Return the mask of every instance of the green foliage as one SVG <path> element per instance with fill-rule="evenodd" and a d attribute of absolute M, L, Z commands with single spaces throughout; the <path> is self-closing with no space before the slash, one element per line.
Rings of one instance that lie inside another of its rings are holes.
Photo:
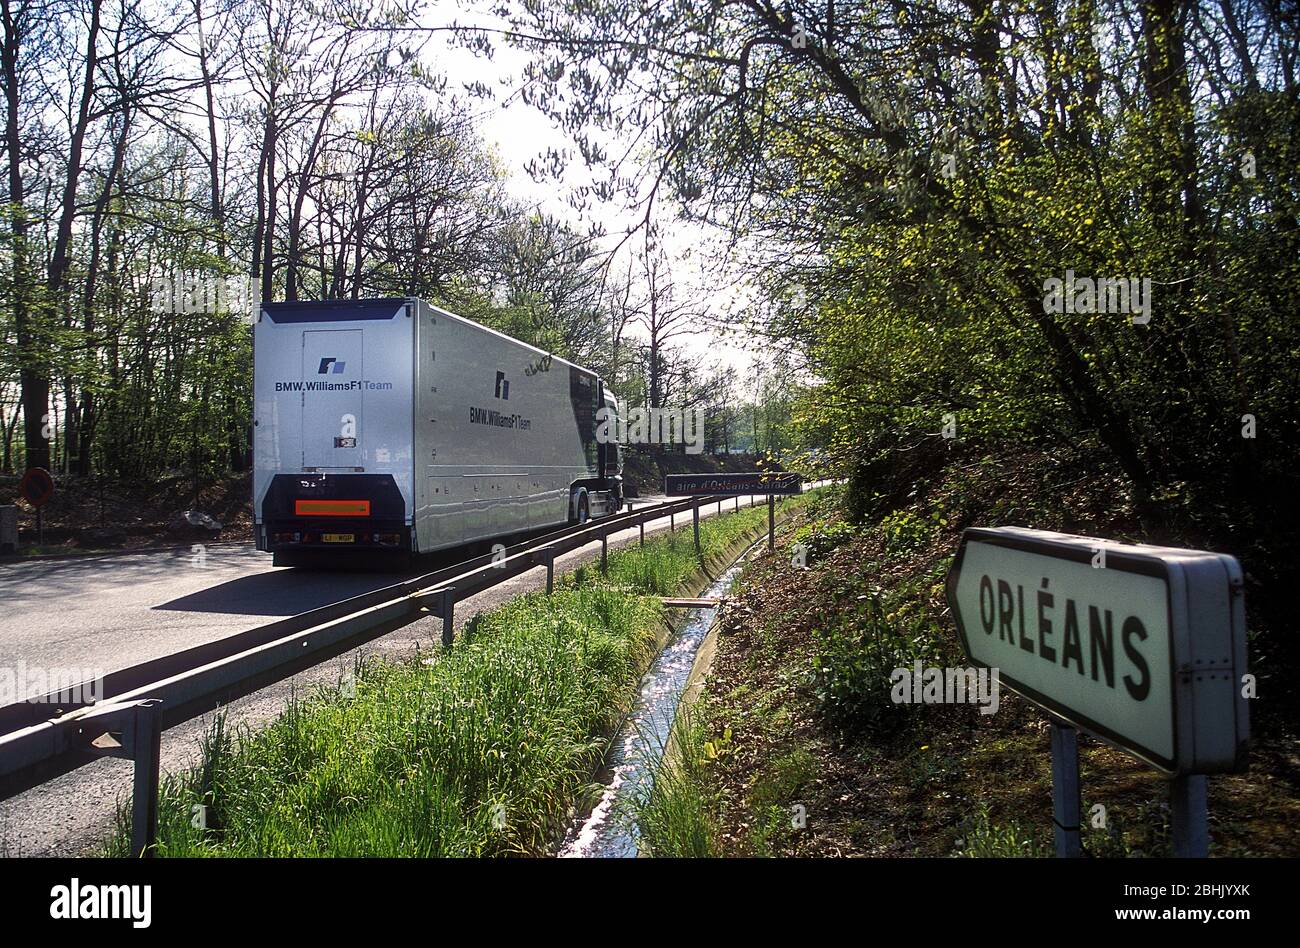
<path fill-rule="evenodd" d="M 802 544 L 806 551 L 808 564 L 820 560 L 853 537 L 856 532 L 852 525 L 842 521 L 817 521 L 804 526 L 795 531 L 792 546 Z"/>
<path fill-rule="evenodd" d="M 929 662 L 939 655 L 937 629 L 925 613 L 901 601 L 887 607 L 884 595 L 860 596 L 853 609 L 837 616 L 835 624 L 814 629 L 816 648 L 812 661 L 813 689 L 821 711 L 831 725 L 845 734 L 868 733 L 883 737 L 899 729 L 910 720 L 912 705 L 896 704 L 891 699 L 891 673 L 898 668 L 911 668 L 915 661 Z"/>
<path fill-rule="evenodd" d="M 1023 857 L 1040 858 L 1051 856 L 1053 848 L 1039 841 L 1031 830 L 1025 829 L 1017 820 L 1002 824 L 993 824 L 987 805 L 982 804 L 973 816 L 964 823 L 960 830 L 961 835 L 957 841 L 955 855 L 973 858 L 1019 858 Z"/>
<path fill-rule="evenodd" d="M 819 488 L 808 496 L 805 502 L 805 517 L 811 520 L 821 519 L 827 520 L 843 516 L 843 509 L 845 489 L 842 484 L 828 484 Z M 804 468 L 794 468 L 800 470 Z"/>
<path fill-rule="evenodd" d="M 1159 798 L 1140 802 L 1129 807 L 1107 806 L 1102 825 L 1097 825 L 1095 803 L 1083 806 L 1083 846 L 1088 855 L 1099 858 L 1169 857 L 1173 855 L 1169 808 L 1165 800 Z"/>
<path fill-rule="evenodd" d="M 927 518 L 908 510 L 899 510 L 881 519 L 879 530 L 883 540 L 885 552 L 890 555 L 901 555 L 925 548 L 932 540 L 939 528 L 946 525 L 946 521 L 938 512 Z"/>
<path fill-rule="evenodd" d="M 797 748 L 787 753 L 777 756 L 761 769 L 749 794 L 748 803 L 753 816 L 747 839 L 748 849 L 754 856 L 773 857 L 786 853 L 796 833 L 800 831 L 794 824 L 794 806 L 799 803 L 799 795 L 816 775 L 818 764 L 816 759 L 807 749 Z"/>
<path fill-rule="evenodd" d="M 588 587 L 522 597 L 485 616 L 474 638 L 431 662 L 367 663 L 356 680 L 354 695 L 341 688 L 290 704 L 281 717 L 263 731 L 242 735 L 237 750 L 212 753 L 222 742 L 209 740 L 200 771 L 170 785 L 163 797 L 159 847 L 163 855 L 354 856 L 446 856 L 544 852 L 565 823 L 572 798 L 586 783 L 600 755 L 599 737 L 610 730 L 627 702 L 629 685 L 649 657 L 659 610 L 653 598 L 629 597 L 609 588 Z M 192 826 L 193 803 L 209 806 L 207 829 Z"/>
<path fill-rule="evenodd" d="M 682 705 L 678 710 L 660 766 L 652 782 L 638 789 L 630 804 L 630 814 L 638 829 L 640 853 L 659 858 L 706 858 L 719 856 L 715 817 L 717 802 L 710 787 L 709 769 L 730 742 L 730 734 L 711 735 L 705 715 L 696 706 Z"/>

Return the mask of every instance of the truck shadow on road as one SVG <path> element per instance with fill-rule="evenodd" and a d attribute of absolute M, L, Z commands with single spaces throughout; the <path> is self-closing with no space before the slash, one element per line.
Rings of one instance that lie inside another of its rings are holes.
<path fill-rule="evenodd" d="M 316 572 L 300 569 L 288 569 L 245 576 L 154 606 L 155 610 L 212 613 L 279 616 L 295 615 L 399 582 L 409 574 L 393 573 L 338 573 Z"/>
<path fill-rule="evenodd" d="M 398 571 L 369 569 L 365 571 L 356 571 L 345 568 L 285 568 L 243 576 L 154 606 L 155 610 L 262 616 L 290 616 L 328 605 L 465 561 L 492 552 L 491 544 L 483 543 L 422 555 L 406 569 Z M 532 534 L 524 534 L 503 538 L 506 543 L 515 542 Z"/>

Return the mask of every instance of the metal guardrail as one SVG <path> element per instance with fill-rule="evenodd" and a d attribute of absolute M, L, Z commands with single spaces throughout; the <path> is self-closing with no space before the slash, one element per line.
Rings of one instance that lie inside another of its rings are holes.
<path fill-rule="evenodd" d="M 607 569 L 608 535 L 639 525 L 643 545 L 645 524 L 668 517 L 674 530 L 676 514 L 692 510 L 697 524 L 699 507 L 724 500 L 708 496 L 671 501 L 567 528 L 488 554 L 250 630 L 154 659 L 105 675 L 94 704 L 79 701 L 90 681 L 0 708 L 0 800 L 6 799 L 107 756 L 134 760 L 132 852 L 148 856 L 156 840 L 161 732 L 321 663 L 431 614 L 443 619 L 443 645 L 452 645 L 455 603 L 536 568 L 547 568 L 547 593 L 553 590 L 555 558 L 599 539 L 601 543 L 601 570 Z"/>

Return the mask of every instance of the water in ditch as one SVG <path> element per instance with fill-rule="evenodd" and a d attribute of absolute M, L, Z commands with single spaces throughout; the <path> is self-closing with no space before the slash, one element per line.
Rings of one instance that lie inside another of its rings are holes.
<path fill-rule="evenodd" d="M 689 619 L 660 652 L 640 682 L 637 700 L 612 743 L 606 770 L 612 775 L 591 813 L 570 830 L 558 855 L 564 857 L 595 858 L 636 857 L 639 838 L 627 804 L 652 783 L 697 652 L 716 616 L 717 607 L 692 610 Z M 743 555 L 700 595 L 705 598 L 721 597 L 729 590 L 744 561 Z"/>

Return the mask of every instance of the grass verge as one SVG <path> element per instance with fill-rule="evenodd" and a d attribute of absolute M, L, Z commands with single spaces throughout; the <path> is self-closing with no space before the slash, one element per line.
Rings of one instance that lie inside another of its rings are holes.
<path fill-rule="evenodd" d="M 628 803 L 638 831 L 638 851 L 643 855 L 661 858 L 698 858 L 718 856 L 716 845 L 717 828 L 713 815 L 717 802 L 709 798 L 705 769 L 718 757 L 721 740 L 710 740 L 707 724 L 692 706 L 683 704 L 676 715 L 654 779 L 641 788 Z"/>
<path fill-rule="evenodd" d="M 165 778 L 160 793 L 159 856 L 442 856 L 543 855 L 551 850 L 589 787 L 609 735 L 630 704 L 637 679 L 653 654 L 664 621 L 658 597 L 676 591 L 700 566 L 688 529 L 610 554 L 608 576 L 587 565 L 560 579 L 553 595 L 529 593 L 477 618 L 454 647 L 404 662 L 362 661 L 339 685 L 291 702 L 279 718 L 261 731 L 233 730 L 218 716 L 202 742 L 197 767 Z M 766 526 L 766 510 L 754 508 L 701 522 L 701 542 L 706 562 Z M 129 855 L 128 802 L 119 808 L 118 828 L 105 845 L 106 856 Z"/>

